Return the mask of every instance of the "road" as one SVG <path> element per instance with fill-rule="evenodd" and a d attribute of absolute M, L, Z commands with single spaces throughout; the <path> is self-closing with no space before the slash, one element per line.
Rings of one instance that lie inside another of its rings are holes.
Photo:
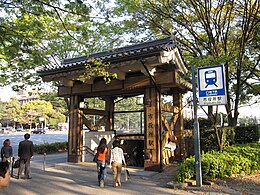
<path fill-rule="evenodd" d="M 34 142 L 32 143 L 39 145 L 39 144 L 50 143 L 59 142 L 63 142 L 68 140 L 68 136 L 67 132 L 56 132 L 50 131 L 45 134 L 29 134 L 31 135 L 30 140 Z M 27 132 L 15 132 L 17 133 L 7 134 L 0 134 L 0 144 L 1 146 L 5 139 L 10 139 L 12 148 L 13 148 L 14 157 L 17 158 L 18 146 L 20 141 L 24 140 L 24 134 Z"/>

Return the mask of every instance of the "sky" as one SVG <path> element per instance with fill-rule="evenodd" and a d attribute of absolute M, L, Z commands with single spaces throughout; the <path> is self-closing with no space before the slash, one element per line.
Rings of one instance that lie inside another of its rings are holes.
<path fill-rule="evenodd" d="M 15 97 L 16 96 L 16 92 L 12 91 L 11 87 L 0 87 L 0 97 L 1 101 L 8 101 L 11 97 Z"/>

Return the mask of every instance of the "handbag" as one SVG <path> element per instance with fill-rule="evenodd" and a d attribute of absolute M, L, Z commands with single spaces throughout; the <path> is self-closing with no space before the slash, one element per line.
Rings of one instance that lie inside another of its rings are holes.
<path fill-rule="evenodd" d="M 20 159 L 18 159 L 16 160 L 15 161 L 13 165 L 13 168 L 19 168 L 20 166 Z"/>
<path fill-rule="evenodd" d="M 97 162 L 98 158 L 97 160 L 98 156 L 98 153 L 97 153 L 94 155 L 93 162 Z"/>

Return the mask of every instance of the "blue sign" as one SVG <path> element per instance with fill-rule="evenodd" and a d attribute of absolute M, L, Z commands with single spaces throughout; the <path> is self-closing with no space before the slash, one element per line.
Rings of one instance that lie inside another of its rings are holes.
<path fill-rule="evenodd" d="M 199 104 L 202 105 L 221 105 L 226 104 L 226 94 L 225 79 L 225 75 L 224 66 L 222 65 L 218 65 L 216 66 L 212 66 L 208 67 L 198 68 L 198 79 L 199 99 Z"/>

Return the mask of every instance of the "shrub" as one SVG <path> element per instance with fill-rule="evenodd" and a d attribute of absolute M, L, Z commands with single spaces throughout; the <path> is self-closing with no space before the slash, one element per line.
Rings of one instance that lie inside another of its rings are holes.
<path fill-rule="evenodd" d="M 57 142 L 53 143 L 50 143 L 52 144 L 46 143 L 47 144 L 34 145 L 34 152 L 40 154 L 44 154 L 44 153 L 48 154 L 55 153 L 63 152 L 67 151 L 68 146 L 68 142 Z"/>
<path fill-rule="evenodd" d="M 194 156 L 189 158 L 188 158 L 184 160 L 182 164 L 181 164 L 178 172 L 176 176 L 176 180 L 179 182 L 183 182 L 185 179 L 189 179 L 193 177 L 194 177 L 195 173 L 195 163 L 194 165 L 195 160 Z"/>
<path fill-rule="evenodd" d="M 254 166 L 255 166 L 254 170 L 260 170 L 260 144 L 258 141 L 258 143 L 240 144 L 235 145 L 231 147 L 227 147 L 223 150 L 229 153 L 234 155 L 238 154 L 245 158 L 246 158 L 255 163 Z"/>
<path fill-rule="evenodd" d="M 210 180 L 216 178 L 221 178 L 226 176 L 230 176 L 233 174 L 238 174 L 243 173 L 248 174 L 260 169 L 260 143 L 254 143 L 256 144 L 241 145 L 237 145 L 226 147 L 223 152 L 216 151 L 212 151 L 207 153 L 203 153 L 201 157 L 201 162 L 202 176 L 203 180 Z M 194 156 L 183 161 L 180 166 L 179 170 L 176 176 L 176 180 L 179 182 L 183 182 L 187 179 L 195 178 L 195 160 Z"/>
<path fill-rule="evenodd" d="M 236 127 L 235 130 L 235 143 L 243 144 L 245 143 L 249 143 L 258 142 L 259 140 L 260 135 L 259 130 L 257 125 L 250 125 L 252 126 L 240 127 Z"/>
<path fill-rule="evenodd" d="M 205 152 L 213 150 L 218 150 L 217 139 L 216 137 L 216 133 L 214 129 L 202 129 L 201 132 L 201 149 Z M 224 146 L 223 147 L 231 145 L 235 143 L 235 137 L 234 128 L 232 127 L 218 127 L 219 133 L 224 135 L 223 143 L 220 143 Z"/>

